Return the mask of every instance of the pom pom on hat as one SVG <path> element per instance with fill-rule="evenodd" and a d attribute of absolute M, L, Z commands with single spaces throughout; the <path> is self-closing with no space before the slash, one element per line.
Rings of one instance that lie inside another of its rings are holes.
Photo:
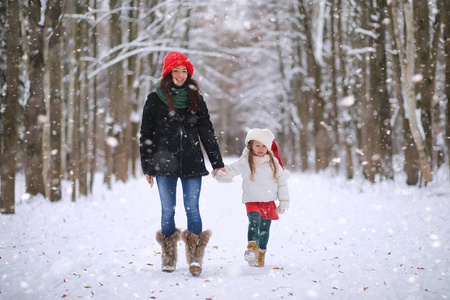
<path fill-rule="evenodd" d="M 184 66 L 187 68 L 188 74 L 192 77 L 194 72 L 194 68 L 188 57 L 181 53 L 177 52 L 169 52 L 164 59 L 163 73 L 162 76 L 164 78 L 175 68 L 179 66 Z"/>
<path fill-rule="evenodd" d="M 279 152 L 278 147 L 275 141 L 274 140 L 271 148 L 271 149 L 273 153 L 274 157 L 276 157 L 279 162 L 280 165 L 283 169 L 284 171 L 284 167 L 281 159 L 279 155 Z M 287 171 L 286 169 L 285 171 Z"/>
<path fill-rule="evenodd" d="M 274 137 L 273 133 L 269 130 L 267 129 L 253 128 L 248 131 L 245 140 L 245 144 L 247 145 L 249 141 L 254 140 L 256 140 L 264 144 L 267 148 L 271 149 L 273 141 L 274 141 Z"/>

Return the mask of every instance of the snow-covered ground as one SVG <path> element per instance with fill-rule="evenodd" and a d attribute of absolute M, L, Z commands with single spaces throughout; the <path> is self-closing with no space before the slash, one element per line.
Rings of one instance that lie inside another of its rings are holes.
<path fill-rule="evenodd" d="M 160 226 L 160 206 L 156 186 L 151 189 L 143 176 L 125 184 L 116 182 L 112 190 L 107 190 L 98 178 L 93 196 L 72 203 L 66 190 L 63 201 L 52 203 L 40 197 L 27 198 L 23 193 L 23 184 L 18 184 L 18 197 L 15 215 L 0 215 L 0 299 L 199 299 L 450 299 L 450 186 L 447 182 L 434 182 L 426 188 L 409 187 L 400 182 L 384 182 L 373 185 L 358 179 L 349 181 L 324 175 L 292 173 L 289 182 L 291 198 L 291 209 L 272 225 L 265 268 L 252 268 L 242 259 L 246 246 L 247 220 L 241 198 L 240 178 L 229 184 L 218 183 L 210 176 L 204 178 L 201 200 L 201 209 L 204 228 L 213 232 L 205 257 L 203 273 L 197 279 L 191 276 L 185 259 L 184 244 L 179 243 L 177 270 L 171 274 L 160 272 L 160 247 L 155 240 L 155 232 Z M 186 229 L 186 218 L 179 198 L 176 218 L 178 228 Z"/>

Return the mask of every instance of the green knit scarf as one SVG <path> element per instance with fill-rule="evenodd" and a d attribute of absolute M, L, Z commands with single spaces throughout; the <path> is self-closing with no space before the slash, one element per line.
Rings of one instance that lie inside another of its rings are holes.
<path fill-rule="evenodd" d="M 188 102 L 188 97 L 186 88 L 176 88 L 172 87 L 171 90 L 173 97 L 174 103 L 174 107 L 177 109 L 185 109 L 188 107 L 187 100 Z M 160 78 L 156 83 L 156 92 L 160 99 L 166 104 L 167 104 L 167 102 L 164 93 L 160 88 L 160 84 L 161 80 Z"/>

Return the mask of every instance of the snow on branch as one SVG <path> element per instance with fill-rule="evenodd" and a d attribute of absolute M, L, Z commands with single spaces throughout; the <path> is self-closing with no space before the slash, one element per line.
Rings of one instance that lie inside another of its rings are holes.
<path fill-rule="evenodd" d="M 357 33 L 369 36 L 373 38 L 373 39 L 377 39 L 378 37 L 378 36 L 375 32 L 368 30 L 360 28 L 356 28 L 355 31 L 355 33 Z"/>
<path fill-rule="evenodd" d="M 376 49 L 372 47 L 363 47 L 365 48 L 351 49 L 346 52 L 350 55 L 357 55 L 366 53 L 370 52 L 375 53 L 376 51 Z"/>

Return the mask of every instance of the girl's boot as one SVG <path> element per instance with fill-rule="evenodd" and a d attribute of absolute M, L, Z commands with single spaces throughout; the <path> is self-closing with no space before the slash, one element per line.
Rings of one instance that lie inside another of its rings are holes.
<path fill-rule="evenodd" d="M 187 230 L 182 233 L 182 239 L 186 245 L 186 255 L 187 261 L 189 265 L 189 269 L 190 273 L 194 276 L 199 276 L 202 271 L 202 267 L 203 259 L 205 252 L 205 248 L 209 240 L 212 233 L 208 230 L 201 232 L 199 236 Z"/>
<path fill-rule="evenodd" d="M 262 250 L 264 249 L 259 249 L 258 262 L 258 267 L 263 267 L 265 265 L 265 261 L 266 249 Z"/>
<path fill-rule="evenodd" d="M 177 243 L 180 239 L 181 232 L 177 228 L 174 233 L 169 236 L 165 236 L 162 230 L 158 230 L 156 236 L 157 242 L 161 245 L 162 249 L 162 271 L 171 273 L 175 270 L 177 261 Z"/>
<path fill-rule="evenodd" d="M 250 241 L 248 244 L 247 249 L 244 254 L 244 257 L 247 262 L 248 262 L 249 266 L 255 267 L 258 266 L 259 256 L 259 248 L 256 242 L 257 241 Z"/>

